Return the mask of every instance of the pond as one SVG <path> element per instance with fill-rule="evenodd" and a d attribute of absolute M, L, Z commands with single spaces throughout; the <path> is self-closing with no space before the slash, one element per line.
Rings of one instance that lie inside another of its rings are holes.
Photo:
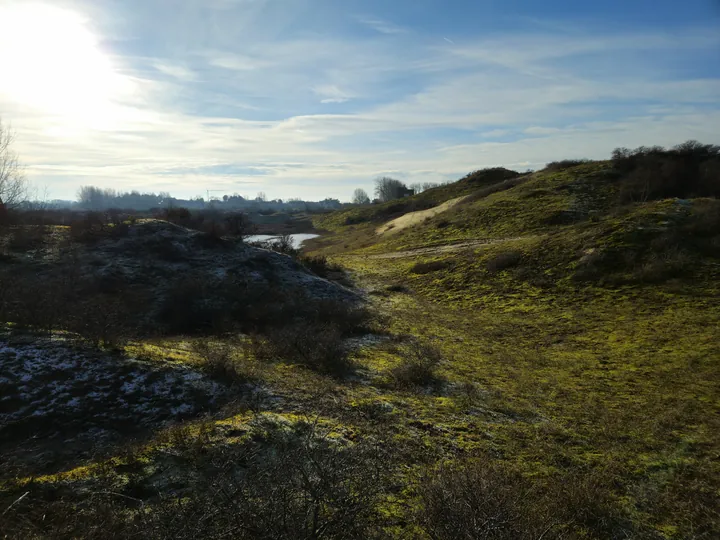
<path fill-rule="evenodd" d="M 303 233 L 301 234 L 293 234 L 289 235 L 292 240 L 294 248 L 299 249 L 305 241 L 315 238 L 320 236 L 316 234 L 311 234 Z M 245 238 L 245 243 L 258 242 L 277 241 L 280 235 L 254 235 Z"/>

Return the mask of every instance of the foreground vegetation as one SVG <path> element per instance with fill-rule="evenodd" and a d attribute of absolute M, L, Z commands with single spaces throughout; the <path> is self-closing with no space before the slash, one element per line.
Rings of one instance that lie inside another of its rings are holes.
<path fill-rule="evenodd" d="M 365 291 L 366 302 L 284 302 L 282 294 L 272 298 L 278 308 L 262 319 L 243 310 L 221 325 L 165 326 L 161 333 L 134 330 L 110 344 L 83 339 L 84 329 L 59 317 L 49 330 L 11 320 L 3 338 L 2 365 L 26 365 L 19 359 L 42 338 L 49 347 L 75 348 L 81 358 L 112 356 L 113 371 L 140 361 L 143 381 L 153 381 L 156 370 L 189 369 L 217 387 L 212 400 L 194 390 L 195 406 L 180 417 L 147 417 L 86 454 L 63 452 L 52 429 L 59 420 L 48 417 L 43 429 L 25 419 L 0 426 L 0 436 L 12 435 L 12 447 L 34 451 L 31 461 L 3 445 L 6 465 L 0 467 L 0 530 L 9 537 L 156 538 L 224 537 L 253 538 L 485 538 L 502 539 L 595 538 L 700 539 L 720 536 L 717 501 L 720 494 L 720 397 L 718 393 L 720 238 L 718 148 L 689 144 L 669 152 L 654 148 L 618 152 L 608 162 L 560 162 L 527 176 L 502 169 L 474 172 L 458 182 L 410 198 L 319 216 L 314 224 L 328 233 L 308 246 L 303 260 L 318 274 L 335 279 L 344 267 L 344 281 Z M 452 201 L 443 211 L 387 229 L 388 221 Z M 139 399 L 121 388 L 119 400 Z M 17 405 L 0 401 L 6 416 Z"/>

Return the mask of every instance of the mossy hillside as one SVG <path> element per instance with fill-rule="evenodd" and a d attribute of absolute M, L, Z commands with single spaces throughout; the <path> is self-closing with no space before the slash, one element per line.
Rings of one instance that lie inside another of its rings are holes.
<path fill-rule="evenodd" d="M 488 459 L 518 472 L 529 483 L 525 495 L 548 489 L 564 507 L 578 506 L 578 514 L 560 523 L 546 537 L 593 538 L 623 537 L 676 539 L 719 535 L 716 502 L 720 492 L 718 372 L 720 315 L 712 227 L 715 201 L 695 200 L 689 206 L 670 199 L 618 207 L 612 203 L 616 186 L 605 164 L 590 163 L 567 169 L 535 173 L 519 184 L 480 197 L 420 225 L 387 238 L 374 235 L 377 222 L 337 226 L 336 233 L 314 244 L 314 250 L 346 268 L 369 294 L 385 328 L 353 350 L 355 371 L 344 377 L 329 376 L 286 361 L 258 361 L 249 342 L 217 338 L 232 349 L 232 360 L 257 391 L 205 419 L 157 434 L 153 439 L 117 452 L 115 458 L 92 461 L 71 474 L 45 478 L 50 498 L 68 497 L 85 516 L 101 489 L 131 506 L 142 504 L 142 515 L 154 515 L 164 499 L 178 494 L 186 503 L 202 493 L 196 474 L 224 462 L 217 457 L 247 456 L 246 450 L 265 452 L 278 429 L 304 434 L 310 425 L 345 448 L 370 442 L 387 450 L 391 477 L 375 507 L 379 537 L 428 538 L 414 517 L 423 510 L 419 497 L 427 471 L 444 463 Z M 402 349 L 417 338 L 443 352 L 434 383 L 407 387 L 394 384 L 392 372 L 403 361 Z M 690 274 L 678 273 L 649 283 L 639 270 L 669 246 L 674 249 L 678 232 L 700 240 L 698 246 L 680 245 L 693 262 Z M 133 347 L 159 359 L 168 356 L 201 369 L 207 360 L 188 343 L 167 339 Z M 504 241 L 490 245 L 475 245 L 448 252 L 412 254 L 411 249 L 486 238 Z M 29 478 L 20 478 L 1 494 L 6 507 L 30 489 L 43 502 Z M 613 254 L 594 262 L 609 265 L 596 275 L 582 270 L 597 252 Z M 582 212 L 574 212 L 575 189 L 592 194 Z M 549 510 L 529 499 L 524 510 L 533 517 Z M 31 515 L 30 497 L 15 506 L 21 517 Z M 51 515 L 40 504 L 36 523 L 52 523 Z M 624 254 L 648 248 L 644 254 L 625 260 Z M 443 196 L 457 197 L 451 184 Z"/>
<path fill-rule="evenodd" d="M 390 201 L 383 203 L 357 207 L 316 217 L 315 225 L 321 225 L 325 230 L 332 231 L 340 230 L 348 226 L 372 223 L 376 224 L 388 221 L 409 212 L 431 208 L 452 199 L 473 193 L 480 189 L 501 185 L 519 177 L 520 173 L 501 168 L 478 170 L 453 183 L 443 185 L 403 199 Z"/>
<path fill-rule="evenodd" d="M 452 397 L 459 409 L 481 396 L 479 409 L 493 413 L 464 426 L 458 421 L 445 435 L 461 452 L 480 448 L 513 463 L 534 477 L 550 478 L 572 471 L 602 471 L 631 521 L 662 538 L 683 538 L 701 531 L 720 531 L 720 523 L 707 512 L 720 489 L 718 419 L 720 396 L 717 391 L 720 318 L 718 201 L 712 199 L 662 200 L 618 205 L 619 179 L 608 163 L 585 163 L 559 171 L 540 171 L 520 185 L 472 200 L 418 226 L 385 238 L 368 236 L 355 245 L 342 227 L 316 249 L 333 253 L 335 242 L 348 242 L 333 258 L 362 280 L 392 322 L 392 332 L 425 337 L 439 343 L 449 360 L 441 369 L 447 382 L 484 389 L 478 394 Z M 484 238 L 506 238 L 504 242 L 447 252 L 412 254 L 413 249 Z M 408 406 L 445 428 L 451 413 L 414 404 Z M 382 365 L 385 355 L 369 350 L 367 363 Z M 506 422 L 492 421 L 492 414 L 505 414 Z"/>

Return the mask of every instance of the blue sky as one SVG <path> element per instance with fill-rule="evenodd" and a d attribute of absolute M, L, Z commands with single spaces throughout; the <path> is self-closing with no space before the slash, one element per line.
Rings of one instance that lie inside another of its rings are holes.
<path fill-rule="evenodd" d="M 356 186 L 371 190 L 373 178 L 387 174 L 412 182 L 453 180 L 476 168 L 501 165 L 525 171 L 560 158 L 606 158 L 615 146 L 672 145 L 691 138 L 720 144 L 720 3 L 713 0 L 600 2 L 507 0 L 501 1 L 369 0 L 0 0 L 0 115 L 17 133 L 17 146 L 31 180 L 52 198 L 73 198 L 79 185 L 171 192 L 177 196 L 195 196 L 208 189 L 253 196 L 262 190 L 270 197 L 318 199 L 329 196 L 347 200 Z"/>

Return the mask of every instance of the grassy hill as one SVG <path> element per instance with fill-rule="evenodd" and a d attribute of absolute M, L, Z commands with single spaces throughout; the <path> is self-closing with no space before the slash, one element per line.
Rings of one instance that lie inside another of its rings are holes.
<path fill-rule="evenodd" d="M 458 181 L 403 200 L 316 216 L 315 227 L 326 231 L 297 259 L 317 273 L 355 286 L 354 295 L 338 287 L 335 301 L 313 299 L 312 290 L 335 288 L 278 255 L 252 250 L 251 255 L 273 263 L 248 266 L 247 274 L 270 284 L 259 295 L 238 275 L 230 296 L 215 287 L 217 261 L 239 273 L 243 246 L 213 237 L 193 299 L 197 308 L 232 300 L 233 316 L 202 318 L 183 306 L 186 289 L 179 291 L 170 313 L 189 323 L 182 333 L 167 325 L 152 333 L 146 328 L 98 348 L 77 304 L 69 326 L 56 314 L 50 332 L 32 323 L 39 308 L 0 288 L 0 304 L 7 321 L 0 339 L 0 390 L 13 395 L 0 401 L 0 450 L 0 530 L 10 538 L 292 538 L 695 539 L 719 537 L 720 453 L 720 201 L 719 149 L 693 143 L 668 151 L 652 148 L 616 152 L 608 162 L 557 162 L 528 175 L 502 169 L 479 170 Z M 86 274 L 109 263 L 125 238 L 102 240 L 103 261 L 92 262 L 98 248 L 69 246 Z M 172 255 L 169 279 L 180 279 L 183 267 L 200 264 L 194 243 Z M 283 267 L 314 288 L 287 295 L 276 275 Z M 24 264 L 14 255 L 0 259 L 0 276 L 17 275 Z M 27 280 L 54 267 L 43 257 L 37 257 Z M 154 245 L 148 254 L 155 272 L 164 252 Z M 65 421 L 80 435 L 66 441 Z M 102 289 L 103 307 L 118 293 Z M 95 288 L 83 287 L 83 299 L 95 299 Z M 40 405 L 47 415 L 27 415 Z M 123 257 L 141 257 L 139 247 Z"/>
<path fill-rule="evenodd" d="M 482 408 L 485 418 L 474 417 L 460 395 L 453 396 L 453 408 L 440 396 L 403 397 L 407 414 L 440 429 L 429 444 L 450 447 L 453 461 L 464 465 L 481 455 L 519 472 L 529 489 L 550 492 L 580 483 L 594 501 L 569 537 L 616 538 L 708 538 L 720 533 L 720 520 L 712 502 L 720 492 L 718 390 L 720 351 L 720 200 L 695 195 L 718 195 L 720 176 L 703 177 L 704 187 L 693 187 L 694 176 L 680 178 L 673 189 L 654 161 L 671 162 L 676 156 L 640 149 L 637 165 L 629 169 L 622 155 L 611 161 L 554 164 L 536 173 L 495 178 L 495 171 L 473 173 L 483 184 L 474 189 L 467 179 L 404 201 L 335 214 L 315 223 L 331 232 L 313 243 L 313 250 L 350 269 L 367 288 L 388 317 L 393 333 L 417 336 L 438 345 L 447 360 L 437 370 L 454 388 L 481 389 L 474 406 Z M 377 223 L 383 218 L 464 196 L 456 205 L 407 229 L 377 235 Z M 383 370 L 393 359 L 369 349 L 367 362 Z M 562 505 L 591 504 L 567 500 L 581 494 L 553 495 Z M 718 165 L 716 156 L 694 170 L 696 175 Z M 664 187 L 653 192 L 653 181 Z"/>

